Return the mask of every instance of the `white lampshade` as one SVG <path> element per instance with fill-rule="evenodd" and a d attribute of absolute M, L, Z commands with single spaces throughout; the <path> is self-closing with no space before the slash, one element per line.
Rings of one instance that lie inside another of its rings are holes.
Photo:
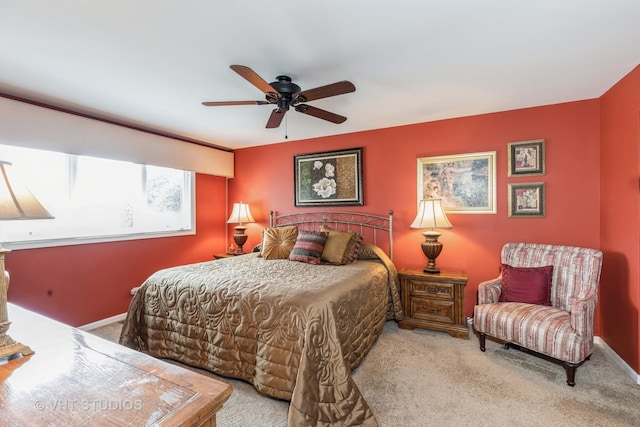
<path fill-rule="evenodd" d="M 411 228 L 452 228 L 452 225 L 449 221 L 446 216 L 440 199 L 431 199 L 421 200 L 419 206 L 417 215 L 410 227 Z"/>
<path fill-rule="evenodd" d="M 38 201 L 27 187 L 18 180 L 14 175 L 11 163 L 0 160 L 0 220 L 48 219 L 54 218 Z"/>
<path fill-rule="evenodd" d="M 228 223 L 250 223 L 255 222 L 251 214 L 250 209 L 248 204 L 240 202 L 241 203 L 234 203 L 233 209 L 231 214 L 227 222 Z"/>

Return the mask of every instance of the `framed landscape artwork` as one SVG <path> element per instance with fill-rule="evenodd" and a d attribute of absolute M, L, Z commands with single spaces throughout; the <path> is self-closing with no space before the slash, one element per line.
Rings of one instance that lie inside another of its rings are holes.
<path fill-rule="evenodd" d="M 545 217 L 545 184 L 540 181 L 535 183 L 528 183 L 508 184 L 509 188 L 508 195 L 509 217 Z"/>
<path fill-rule="evenodd" d="M 294 157 L 295 206 L 363 206 L 362 159 L 362 148 L 354 148 L 345 150 L 296 155 Z"/>
<path fill-rule="evenodd" d="M 418 201 L 430 198 L 440 198 L 445 211 L 452 213 L 487 214 L 495 214 L 497 210 L 496 203 L 496 151 L 457 155 L 417 158 L 417 177 Z"/>
<path fill-rule="evenodd" d="M 545 139 L 518 142 L 513 142 L 508 144 L 508 166 L 509 164 L 508 176 L 521 176 L 544 175 L 545 171 Z"/>

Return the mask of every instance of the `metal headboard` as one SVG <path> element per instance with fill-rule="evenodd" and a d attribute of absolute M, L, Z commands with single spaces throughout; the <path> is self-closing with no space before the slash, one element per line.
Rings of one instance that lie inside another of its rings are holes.
<path fill-rule="evenodd" d="M 326 225 L 332 228 L 345 231 L 353 231 L 363 235 L 364 240 L 380 246 L 384 249 L 384 243 L 379 237 L 387 236 L 388 240 L 388 254 L 390 259 L 393 260 L 393 211 L 389 209 L 388 216 L 375 215 L 363 213 L 334 211 L 326 212 L 306 212 L 290 214 L 278 215 L 273 211 L 270 212 L 270 227 L 289 225 L 297 225 L 300 229 L 307 230 L 318 230 L 321 225 Z"/>

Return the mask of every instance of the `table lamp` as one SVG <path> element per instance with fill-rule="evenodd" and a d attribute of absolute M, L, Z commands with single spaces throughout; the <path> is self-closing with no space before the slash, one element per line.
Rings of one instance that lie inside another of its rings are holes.
<path fill-rule="evenodd" d="M 238 223 L 239 225 L 234 227 L 235 231 L 233 237 L 237 247 L 235 254 L 243 254 L 243 246 L 249 236 L 245 234 L 246 226 L 241 225 L 244 223 L 251 223 L 255 221 L 251 214 L 249 205 L 241 202 L 239 203 L 234 203 L 233 209 L 231 215 L 226 223 Z"/>
<path fill-rule="evenodd" d="M 11 163 L 0 160 L 0 220 L 53 219 L 52 215 L 40 204 L 27 187 L 20 183 L 13 174 Z M 9 276 L 5 269 L 5 254 L 11 251 L 0 247 L 0 359 L 10 358 L 18 354 L 27 355 L 34 352 L 27 346 L 15 341 L 7 334 L 10 324 L 7 307 L 7 295 L 9 283 Z"/>
<path fill-rule="evenodd" d="M 443 245 L 438 240 L 441 233 L 435 230 L 437 228 L 452 228 L 451 224 L 448 220 L 443 209 L 441 199 L 433 198 L 420 201 L 417 215 L 410 227 L 411 228 L 429 228 L 430 230 L 424 232 L 425 241 L 421 243 L 422 250 L 428 260 L 428 265 L 422 270 L 426 273 L 437 274 L 441 272 L 436 266 L 436 259 L 441 252 Z"/>

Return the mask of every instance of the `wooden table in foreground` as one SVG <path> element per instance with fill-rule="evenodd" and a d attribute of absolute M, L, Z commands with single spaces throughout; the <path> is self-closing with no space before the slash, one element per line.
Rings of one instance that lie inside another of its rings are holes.
<path fill-rule="evenodd" d="M 232 388 L 228 384 L 121 346 L 13 305 L 9 303 L 10 336 L 33 350 L 35 354 L 11 360 L 0 365 L 0 426 L 149 426 L 197 426 L 216 427 L 216 414 L 231 394 Z"/>

